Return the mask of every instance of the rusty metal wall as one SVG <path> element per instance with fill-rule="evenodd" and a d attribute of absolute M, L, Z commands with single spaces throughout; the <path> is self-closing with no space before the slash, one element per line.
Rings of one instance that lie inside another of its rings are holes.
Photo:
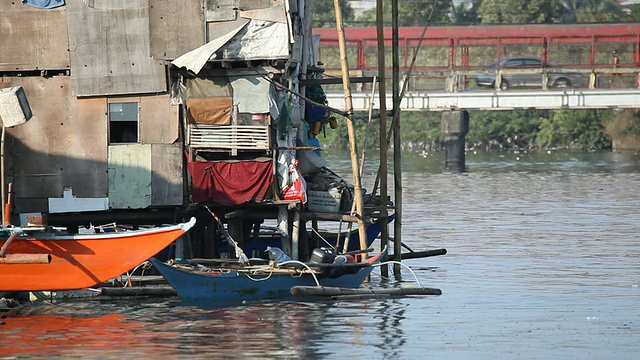
<path fill-rule="evenodd" d="M 105 98 L 83 99 L 79 100 L 71 96 L 71 78 L 64 76 L 48 77 L 23 77 L 5 78 L 6 82 L 0 82 L 1 87 L 21 85 L 24 89 L 34 116 L 26 123 L 7 130 L 8 139 L 6 144 L 7 162 L 7 180 L 14 183 L 15 212 L 47 211 L 47 197 L 62 197 L 63 187 L 72 187 L 76 197 L 104 197 L 107 193 L 107 117 L 105 113 L 106 103 Z"/>
<path fill-rule="evenodd" d="M 20 1 L 0 1 L 0 71 L 15 71 L 53 69 L 69 69 L 69 59 L 66 14 L 66 7 L 45 10 L 23 5 Z"/>
<path fill-rule="evenodd" d="M 149 0 L 149 34 L 151 54 L 155 59 L 164 59 L 171 60 L 204 44 L 205 42 L 204 23 L 203 0 L 183 0 L 179 1 L 171 0 Z"/>
<path fill-rule="evenodd" d="M 149 21 L 148 0 L 96 0 L 91 7 L 80 1 L 69 1 L 67 7 L 67 25 L 69 33 L 69 44 L 71 64 L 71 74 L 73 78 L 73 96 L 98 96 L 165 92 L 167 88 L 164 60 L 156 60 L 151 57 L 149 37 Z"/>

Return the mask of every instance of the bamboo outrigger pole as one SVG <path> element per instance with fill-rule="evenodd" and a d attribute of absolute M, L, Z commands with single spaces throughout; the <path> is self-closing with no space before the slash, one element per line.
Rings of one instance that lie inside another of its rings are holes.
<path fill-rule="evenodd" d="M 343 85 L 345 100 L 345 110 L 347 114 L 346 118 L 353 177 L 354 179 L 354 192 L 356 208 L 356 215 L 358 219 L 358 227 L 360 246 L 361 249 L 367 249 L 366 236 L 366 224 L 364 220 L 364 210 L 362 189 L 357 156 L 355 131 L 352 118 L 353 113 L 352 94 L 351 96 L 350 86 L 344 29 L 341 10 L 339 4 L 339 0 L 334 0 L 334 5 L 336 17 L 336 29 L 338 34 L 340 58 Z"/>

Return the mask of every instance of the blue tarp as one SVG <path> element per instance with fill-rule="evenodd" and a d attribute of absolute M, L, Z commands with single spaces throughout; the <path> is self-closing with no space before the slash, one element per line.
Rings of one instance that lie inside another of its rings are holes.
<path fill-rule="evenodd" d="M 45 9 L 49 9 L 54 8 L 65 5 L 65 0 L 22 0 L 22 3 L 33 7 Z"/>

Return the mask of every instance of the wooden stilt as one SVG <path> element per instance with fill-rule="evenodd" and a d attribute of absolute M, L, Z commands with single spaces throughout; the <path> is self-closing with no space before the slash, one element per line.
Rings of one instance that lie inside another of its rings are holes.
<path fill-rule="evenodd" d="M 299 236 L 300 238 L 300 209 L 298 205 L 295 211 L 294 209 L 293 215 L 293 219 L 291 237 L 291 258 L 294 260 L 300 260 Z"/>
<path fill-rule="evenodd" d="M 387 164 L 388 154 L 388 143 L 386 138 L 387 130 L 387 121 L 386 114 L 387 110 L 386 103 L 386 73 L 384 36 L 383 13 L 383 0 L 377 0 L 376 9 L 376 21 L 378 45 L 377 53 L 378 65 L 379 91 L 380 128 L 379 133 L 380 163 L 378 176 L 380 180 L 380 196 L 381 206 L 385 208 L 384 216 L 381 220 L 381 250 L 388 246 L 389 238 L 389 232 L 387 216 L 388 192 L 387 180 L 388 168 Z M 382 265 L 381 270 L 381 274 L 384 278 L 388 277 L 388 265 Z"/>

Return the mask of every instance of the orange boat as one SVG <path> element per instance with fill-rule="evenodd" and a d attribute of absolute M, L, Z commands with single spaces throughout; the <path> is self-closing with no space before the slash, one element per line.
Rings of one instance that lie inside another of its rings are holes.
<path fill-rule="evenodd" d="M 23 291 L 68 290 L 87 288 L 121 275 L 132 269 L 150 258 L 166 247 L 190 229 L 196 222 L 194 217 L 188 222 L 174 225 L 131 231 L 91 234 L 60 235 L 55 233 L 42 231 L 32 231 L 27 228 L 1 228 L 0 235 L 0 291 Z"/>

